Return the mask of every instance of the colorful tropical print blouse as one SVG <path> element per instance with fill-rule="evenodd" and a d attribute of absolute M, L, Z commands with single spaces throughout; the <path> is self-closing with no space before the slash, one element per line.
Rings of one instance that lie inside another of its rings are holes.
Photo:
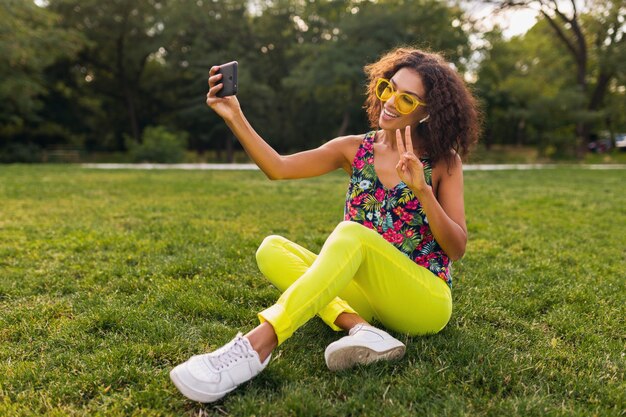
<path fill-rule="evenodd" d="M 366 134 L 357 152 L 352 165 L 353 170 L 346 196 L 344 219 L 356 222 L 376 231 L 416 263 L 428 269 L 451 287 L 451 263 L 449 258 L 435 240 L 432 234 L 425 214 L 420 203 L 415 195 L 405 183 L 401 182 L 389 190 L 380 182 L 375 171 L 373 143 L 377 132 L 373 131 Z M 426 184 L 432 185 L 432 167 L 428 158 L 419 158 L 424 165 Z"/>

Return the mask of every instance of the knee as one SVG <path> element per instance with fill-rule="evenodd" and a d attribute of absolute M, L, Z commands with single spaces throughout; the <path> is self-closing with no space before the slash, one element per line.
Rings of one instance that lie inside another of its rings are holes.
<path fill-rule="evenodd" d="M 329 237 L 331 243 L 345 245 L 349 247 L 355 247 L 359 246 L 366 241 L 366 233 L 372 231 L 358 223 L 350 221 L 343 221 L 338 224 L 332 233 Z"/>
<path fill-rule="evenodd" d="M 283 245 L 286 240 L 284 237 L 276 235 L 270 235 L 265 238 L 262 242 L 258 248 L 256 252 L 256 260 L 258 267 L 262 272 L 268 264 L 275 258 L 276 249 Z"/>
<path fill-rule="evenodd" d="M 339 223 L 335 229 L 335 233 L 343 236 L 347 236 L 351 238 L 360 238 L 367 233 L 371 232 L 371 230 L 359 223 L 351 221 L 343 221 Z"/>

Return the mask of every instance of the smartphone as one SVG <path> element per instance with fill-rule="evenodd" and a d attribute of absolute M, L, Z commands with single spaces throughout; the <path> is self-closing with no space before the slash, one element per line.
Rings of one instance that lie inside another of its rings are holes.
<path fill-rule="evenodd" d="M 223 74 L 221 81 L 223 85 L 222 89 L 216 93 L 216 97 L 223 97 L 235 95 L 237 94 L 237 79 L 238 61 L 233 61 L 228 63 L 220 65 L 217 73 Z"/>

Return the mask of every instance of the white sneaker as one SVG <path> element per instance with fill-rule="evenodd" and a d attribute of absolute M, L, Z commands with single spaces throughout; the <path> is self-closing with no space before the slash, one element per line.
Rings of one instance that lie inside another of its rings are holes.
<path fill-rule="evenodd" d="M 364 324 L 358 324 L 349 331 L 349 335 L 342 338 L 328 345 L 325 351 L 325 358 L 328 368 L 332 371 L 336 371 L 349 368 L 358 364 L 368 364 L 380 360 L 391 360 L 403 358 L 406 348 L 404 344 L 387 333 L 372 326 Z"/>
<path fill-rule="evenodd" d="M 261 364 L 257 351 L 253 349 L 248 340 L 239 333 L 233 340 L 219 349 L 211 353 L 193 356 L 185 362 L 175 367 L 170 373 L 170 378 L 183 395 L 192 400 L 205 403 L 217 401 L 239 385 L 251 379 L 262 371 L 270 361 L 271 355 Z"/>

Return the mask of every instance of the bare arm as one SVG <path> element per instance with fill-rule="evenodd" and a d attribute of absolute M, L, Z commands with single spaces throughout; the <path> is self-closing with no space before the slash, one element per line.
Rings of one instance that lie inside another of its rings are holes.
<path fill-rule="evenodd" d="M 464 255 L 467 241 L 467 231 L 465 217 L 463 191 L 463 175 L 461 159 L 455 154 L 451 163 L 442 166 L 442 174 L 440 178 L 436 197 L 431 186 L 426 183 L 422 164 L 413 152 L 409 127 L 405 132 L 406 147 L 402 139 L 401 132 L 397 130 L 396 135 L 400 160 L 397 167 L 398 173 L 402 179 L 416 195 L 420 202 L 428 220 L 428 224 L 435 239 L 441 247 L 452 260 L 458 260 Z"/>
<path fill-rule="evenodd" d="M 220 98 L 215 95 L 222 88 L 222 84 L 217 84 L 222 74 L 215 74 L 219 67 L 214 67 L 210 69 L 209 85 L 210 89 L 207 95 L 207 104 L 223 118 L 250 157 L 270 179 L 288 179 L 312 177 L 324 174 L 339 168 L 349 169 L 351 161 L 349 154 L 354 142 L 353 137 L 340 137 L 326 143 L 318 148 L 286 156 L 280 155 L 266 142 L 258 134 L 246 119 L 235 96 Z"/>
<path fill-rule="evenodd" d="M 234 118 L 227 119 L 226 123 L 238 139 L 250 157 L 270 179 L 291 179 L 318 176 L 340 168 L 345 168 L 348 159 L 346 154 L 352 142 L 351 137 L 342 137 L 334 139 L 317 148 L 286 156 L 280 155 L 256 133 L 240 111 Z"/>
<path fill-rule="evenodd" d="M 463 191 L 463 179 L 462 164 L 460 158 L 455 155 L 455 161 L 447 168 L 442 169 L 442 176 L 439 183 L 437 198 L 433 192 L 432 187 L 428 186 L 422 189 L 413 190 L 421 203 L 428 220 L 429 225 L 435 239 L 446 253 L 453 260 L 458 260 L 464 255 L 467 241 L 467 231 L 465 217 Z"/>

